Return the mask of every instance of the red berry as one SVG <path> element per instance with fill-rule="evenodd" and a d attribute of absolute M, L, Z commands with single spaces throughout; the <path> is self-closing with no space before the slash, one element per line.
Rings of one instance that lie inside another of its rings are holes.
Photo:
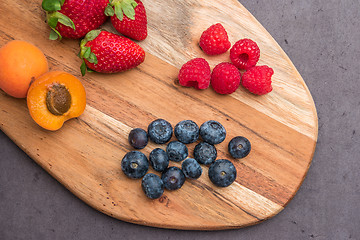
<path fill-rule="evenodd" d="M 84 75 L 86 71 L 86 66 L 95 71 L 103 73 L 113 73 L 127 70 L 136 67 L 144 61 L 145 57 L 145 51 L 137 44 L 131 40 L 122 36 L 105 31 L 98 30 L 94 30 L 89 32 L 81 42 L 81 51 L 80 56 L 84 61 L 81 70 Z"/>
<path fill-rule="evenodd" d="M 110 4 L 110 7 L 114 9 L 114 13 L 111 17 L 111 21 L 114 27 L 117 31 L 125 36 L 135 40 L 144 40 L 147 36 L 147 17 L 145 8 L 143 4 L 140 0 L 134 0 L 130 1 L 125 1 L 121 2 L 121 1 Z M 122 8 L 121 15 L 119 17 L 116 13 L 116 4 Z M 128 9 L 130 9 L 133 13 L 129 13 Z"/>
<path fill-rule="evenodd" d="M 232 63 L 238 68 L 247 70 L 256 65 L 260 57 L 260 50 L 257 44 L 253 41 L 249 39 L 244 39 L 237 41 L 233 46 L 230 51 L 230 58 Z"/>
<path fill-rule="evenodd" d="M 53 30 L 53 33 L 58 33 L 57 34 L 59 38 L 64 37 L 74 39 L 78 39 L 83 37 L 90 31 L 98 28 L 106 21 L 107 17 L 104 13 L 105 8 L 109 2 L 108 0 L 89 0 L 85 1 L 71 0 L 65 0 L 61 6 L 61 8 L 58 12 L 54 12 L 51 8 L 48 10 L 49 5 L 44 5 L 44 2 L 51 2 L 43 0 L 43 7 L 48 13 L 48 23 Z M 53 39 L 56 39 L 56 34 L 53 36 L 49 36 Z M 60 1 L 54 1 L 57 2 L 62 2 Z"/>
<path fill-rule="evenodd" d="M 209 55 L 215 55 L 224 53 L 230 48 L 231 44 L 229 40 L 228 41 L 228 36 L 226 31 L 224 27 L 219 23 L 216 24 L 211 26 L 201 34 L 199 45 L 204 52 Z"/>
<path fill-rule="evenodd" d="M 266 66 L 256 66 L 245 72 L 243 76 L 241 81 L 242 85 L 252 93 L 258 95 L 262 95 L 268 93 L 272 91 L 272 89 L 271 82 L 272 84 L 271 78 L 274 73 L 273 69 L 265 65 Z"/>
<path fill-rule="evenodd" d="M 233 64 L 225 62 L 218 64 L 213 70 L 211 77 L 211 84 L 213 88 L 217 93 L 222 94 L 230 94 L 236 91 L 236 90 L 239 86 L 241 77 L 241 73 L 240 72 Z"/>
<path fill-rule="evenodd" d="M 197 89 L 205 89 L 209 87 L 211 75 L 211 71 L 210 67 L 208 63 L 205 59 L 201 58 L 196 58 L 189 61 L 182 66 L 179 72 L 178 78 L 179 80 L 180 85 L 187 87 L 193 87 Z"/>

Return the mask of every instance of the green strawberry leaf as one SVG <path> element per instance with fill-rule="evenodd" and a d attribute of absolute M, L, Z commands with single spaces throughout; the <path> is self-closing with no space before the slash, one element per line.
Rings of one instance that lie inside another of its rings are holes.
<path fill-rule="evenodd" d="M 52 17 L 58 18 L 58 21 L 64 25 L 70 27 L 75 30 L 75 26 L 73 22 L 70 18 L 63 14 L 59 12 L 54 12 L 51 17 Z"/>
<path fill-rule="evenodd" d="M 135 8 L 137 5 L 137 3 L 133 0 L 123 0 L 121 3 L 122 10 L 127 17 L 132 20 L 135 20 Z"/>
<path fill-rule="evenodd" d="M 91 48 L 89 47 L 85 47 L 86 49 L 83 55 L 83 58 L 88 59 L 90 56 L 91 52 Z"/>
<path fill-rule="evenodd" d="M 58 0 L 43 0 L 42 4 L 42 8 L 46 11 L 52 12 L 50 11 L 56 11 L 60 10 L 62 5 L 64 1 Z"/>
<path fill-rule="evenodd" d="M 115 13 L 117 18 L 121 21 L 123 20 L 123 15 L 122 6 L 120 2 L 116 2 L 114 5 L 114 7 Z"/>
<path fill-rule="evenodd" d="M 48 21 L 47 19 L 48 25 L 52 28 L 56 28 L 58 22 L 58 18 L 54 17 L 50 16 L 52 17 L 48 17 Z"/>
<path fill-rule="evenodd" d="M 114 10 L 114 12 L 119 20 L 122 21 L 123 19 L 123 14 L 129 18 L 130 19 L 135 20 L 135 9 L 138 4 L 137 3 L 135 0 L 109 0 L 110 4 L 109 2 L 108 6 L 113 6 L 113 9 L 111 10 L 110 9 L 108 10 L 110 15 L 107 16 L 113 16 L 113 12 L 109 12 Z"/>
<path fill-rule="evenodd" d="M 81 73 L 83 77 L 85 75 L 87 70 L 87 65 L 86 67 L 85 61 L 83 61 L 80 67 Z"/>
<path fill-rule="evenodd" d="M 93 53 L 91 51 L 88 58 L 86 58 L 90 63 L 97 64 L 98 62 L 96 55 Z"/>
<path fill-rule="evenodd" d="M 114 8 L 110 5 L 112 4 L 108 4 L 107 7 L 106 7 L 104 12 L 106 16 L 113 16 L 115 13 Z"/>
<path fill-rule="evenodd" d="M 133 7 L 135 9 L 138 4 L 136 1 L 132 0 L 130 2 L 130 3 Z"/>
<path fill-rule="evenodd" d="M 55 29 L 53 28 L 51 28 L 49 39 L 52 40 L 57 40 L 57 39 L 61 40 L 62 38 L 61 34 Z"/>
<path fill-rule="evenodd" d="M 87 42 L 94 40 L 101 32 L 100 28 L 99 30 L 93 30 L 87 33 L 84 39 L 83 39 L 85 43 L 84 44 Z"/>

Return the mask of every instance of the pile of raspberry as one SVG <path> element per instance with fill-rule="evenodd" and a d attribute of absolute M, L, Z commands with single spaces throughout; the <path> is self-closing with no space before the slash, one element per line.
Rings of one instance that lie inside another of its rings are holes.
<path fill-rule="evenodd" d="M 231 62 L 224 62 L 220 63 L 211 71 L 209 64 L 204 58 L 196 58 L 189 61 L 182 66 L 179 72 L 178 78 L 180 85 L 187 87 L 193 87 L 197 89 L 206 89 L 211 85 L 214 90 L 220 94 L 230 94 L 236 91 L 240 84 L 253 94 L 259 95 L 263 95 L 272 91 L 271 78 L 274 73 L 273 69 L 265 65 L 261 66 L 256 66 L 260 56 L 260 50 L 257 44 L 250 39 L 242 39 L 236 42 L 232 47 L 225 29 L 219 22 L 211 26 L 202 33 L 199 43 L 200 48 L 208 55 L 217 55 L 225 53 L 230 49 L 230 58 Z M 242 76 L 240 70 L 246 70 Z"/>

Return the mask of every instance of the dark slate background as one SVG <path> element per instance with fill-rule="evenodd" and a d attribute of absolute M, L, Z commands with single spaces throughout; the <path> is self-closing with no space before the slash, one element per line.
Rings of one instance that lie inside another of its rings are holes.
<path fill-rule="evenodd" d="M 169 239 L 173 240 L 192 239 L 196 240 L 207 239 L 275 239 L 360 239 L 360 124 L 360 81 L 360 6 L 359 1 L 315 0 L 289 1 L 268 0 L 264 1 L 242 0 L 241 2 L 266 28 L 290 57 L 304 79 L 312 94 L 317 108 L 319 120 L 319 138 L 312 165 L 304 182 L 296 196 L 282 212 L 274 218 L 255 226 L 236 230 L 208 232 L 168 230 L 134 225 L 111 218 L 93 209 L 81 201 L 55 180 L 33 161 L 4 134 L 0 130 L 0 240 L 24 239 L 28 240 L 67 239 L 85 240 L 96 239 Z"/>

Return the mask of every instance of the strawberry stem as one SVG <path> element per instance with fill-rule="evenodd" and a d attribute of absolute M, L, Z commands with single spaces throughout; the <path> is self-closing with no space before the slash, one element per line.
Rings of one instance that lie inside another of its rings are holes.
<path fill-rule="evenodd" d="M 50 34 L 49 39 L 54 40 L 58 39 L 58 37 L 61 41 L 62 37 L 61 35 L 56 29 L 56 27 L 59 21 L 62 24 L 75 30 L 75 25 L 71 19 L 65 15 L 57 11 L 61 10 L 62 4 L 63 6 L 65 0 L 43 0 L 42 4 L 42 8 L 46 11 L 46 17 L 49 27 L 50 25 L 51 30 Z"/>
<path fill-rule="evenodd" d="M 95 64 L 99 63 L 98 62 L 96 55 L 92 52 L 90 47 L 85 46 L 87 42 L 94 40 L 101 32 L 101 30 L 92 30 L 85 35 L 84 39 L 81 40 L 80 45 L 80 51 L 79 56 L 83 61 L 82 65 L 80 67 L 81 72 L 83 76 L 85 75 L 86 71 L 90 71 L 86 64 L 85 59 L 89 62 Z"/>
<path fill-rule="evenodd" d="M 106 9 L 105 10 L 105 15 L 109 16 L 113 16 L 115 14 L 117 18 L 121 21 L 123 20 L 123 16 L 125 13 L 125 16 L 132 20 L 135 20 L 135 9 L 138 4 L 137 3 L 135 0 L 109 0 L 109 3 Z"/>

